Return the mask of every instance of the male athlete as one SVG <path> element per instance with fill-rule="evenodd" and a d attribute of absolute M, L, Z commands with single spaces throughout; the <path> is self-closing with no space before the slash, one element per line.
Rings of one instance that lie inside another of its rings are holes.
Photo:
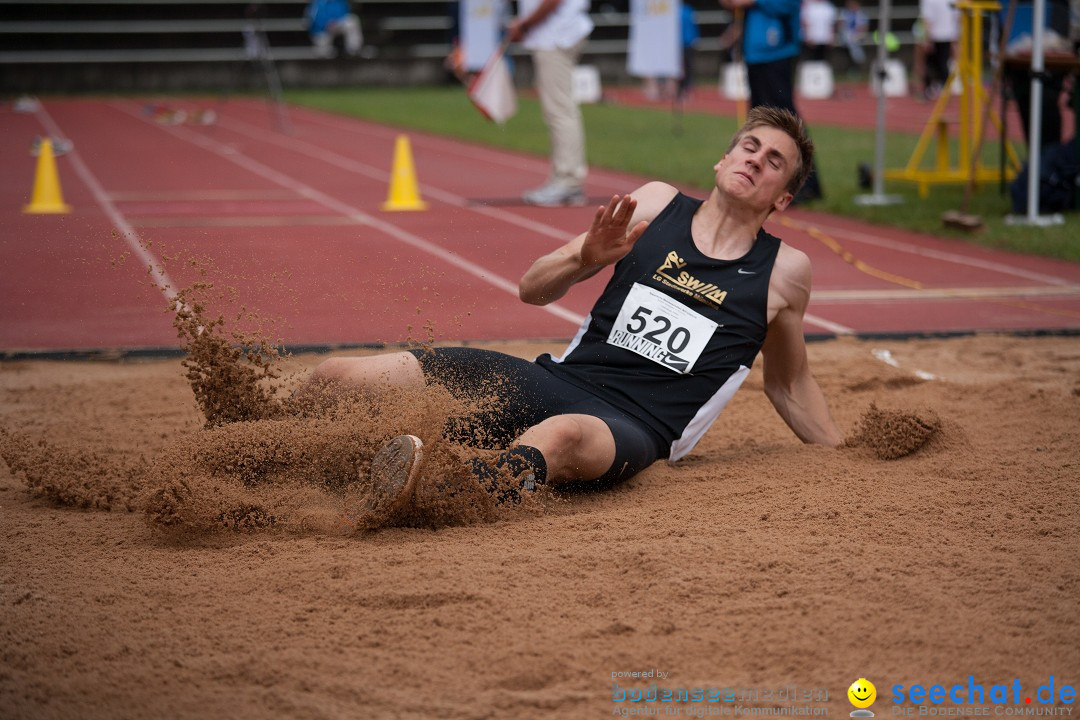
<path fill-rule="evenodd" d="M 835 446 L 843 442 L 808 366 L 802 323 L 810 292 L 811 270 L 807 256 L 761 229 L 770 212 L 785 210 L 811 170 L 813 147 L 799 118 L 784 109 L 755 107 L 715 168 L 715 186 L 705 201 L 689 198 L 663 182 L 651 182 L 597 210 L 590 229 L 555 251 L 536 260 L 520 281 L 519 295 L 526 303 L 543 305 L 560 299 L 572 286 L 614 263 L 614 274 L 561 358 L 542 355 L 534 362 L 475 348 L 436 348 L 365 357 L 328 359 L 316 368 L 315 377 L 373 389 L 420 386 L 433 381 L 466 395 L 484 390 L 498 394 L 500 406 L 473 419 L 497 447 L 507 447 L 493 462 L 473 461 L 471 470 L 495 493 L 499 476 L 515 478 L 515 485 L 497 499 L 518 501 L 520 492 L 544 483 L 611 482 L 630 477 L 664 456 L 677 461 L 695 446 L 747 375 L 759 350 L 763 354 L 764 392 L 788 426 L 805 442 Z M 406 434 L 389 442 L 372 460 L 373 492 L 367 507 L 375 517 L 388 517 L 410 503 L 421 461 L 422 442 Z"/>

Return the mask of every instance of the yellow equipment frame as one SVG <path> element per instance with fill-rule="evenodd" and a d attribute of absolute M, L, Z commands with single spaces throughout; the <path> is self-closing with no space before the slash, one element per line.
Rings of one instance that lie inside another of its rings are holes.
<path fill-rule="evenodd" d="M 1001 6 L 996 0 L 957 0 L 955 6 L 961 13 L 961 22 L 958 58 L 934 106 L 911 157 L 904 169 L 885 170 L 885 178 L 917 183 L 919 197 L 928 197 L 930 185 L 979 183 L 1011 180 L 1022 167 L 1018 156 L 1009 141 L 1004 142 L 1008 165 L 996 168 L 987 167 L 974 155 L 981 150 L 985 120 L 988 116 L 1000 135 L 1003 131 L 1001 119 L 992 107 L 985 107 L 989 101 L 982 83 L 983 53 L 981 39 L 983 35 L 983 14 L 999 10 Z M 957 163 L 952 165 L 949 143 L 949 126 L 953 121 L 944 114 L 953 94 L 951 90 L 958 78 L 961 84 L 959 99 L 959 115 L 955 120 L 959 131 Z M 932 138 L 936 138 L 935 166 L 928 169 L 920 167 Z"/>

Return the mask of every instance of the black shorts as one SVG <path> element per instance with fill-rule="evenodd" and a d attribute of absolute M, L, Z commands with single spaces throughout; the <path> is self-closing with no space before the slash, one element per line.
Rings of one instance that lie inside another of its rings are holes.
<path fill-rule="evenodd" d="M 448 436 L 454 441 L 472 445 L 480 444 L 490 447 L 505 447 L 514 441 L 522 432 L 546 419 L 562 414 L 583 414 L 600 418 L 609 428 L 615 440 L 615 457 L 611 468 L 597 481 L 612 482 L 627 479 L 669 453 L 664 441 L 642 422 L 586 391 L 557 377 L 538 364 L 499 352 L 465 347 L 449 347 L 430 350 L 409 350 L 418 360 L 427 380 L 444 386 L 455 396 L 467 401 L 491 397 L 496 400 L 484 410 L 464 418 L 455 419 L 448 428 Z"/>

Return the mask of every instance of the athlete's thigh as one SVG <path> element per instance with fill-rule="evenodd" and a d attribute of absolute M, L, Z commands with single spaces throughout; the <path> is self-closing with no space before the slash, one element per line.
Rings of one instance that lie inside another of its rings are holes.
<path fill-rule="evenodd" d="M 415 357 L 406 351 L 366 356 L 357 356 L 329 358 L 318 365 L 314 373 L 317 378 L 342 382 L 355 387 L 376 389 L 398 387 L 420 387 L 424 381 L 423 375 Z"/>

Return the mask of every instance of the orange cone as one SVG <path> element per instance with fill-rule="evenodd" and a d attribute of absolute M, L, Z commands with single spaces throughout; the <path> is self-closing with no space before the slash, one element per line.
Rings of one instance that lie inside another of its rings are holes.
<path fill-rule="evenodd" d="M 71 212 L 72 208 L 63 201 L 51 139 L 45 137 L 41 143 L 38 158 L 34 184 L 30 205 L 23 206 L 23 214 L 66 214 Z"/>
<path fill-rule="evenodd" d="M 423 210 L 427 208 L 427 204 L 420 198 L 410 145 L 407 135 L 402 134 L 396 138 L 391 178 L 387 201 L 382 204 L 382 209 L 388 211 L 402 211 Z"/>

